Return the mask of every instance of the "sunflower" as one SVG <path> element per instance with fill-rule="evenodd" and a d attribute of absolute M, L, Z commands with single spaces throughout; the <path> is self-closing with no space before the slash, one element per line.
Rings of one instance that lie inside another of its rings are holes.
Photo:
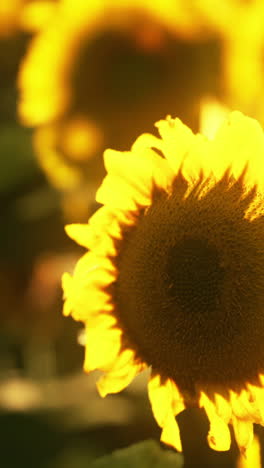
<path fill-rule="evenodd" d="M 84 368 L 87 373 L 97 368 L 105 372 L 97 384 L 101 396 L 121 391 L 145 368 L 151 367 L 151 376 L 148 386 L 149 396 L 155 418 L 162 431 L 161 440 L 181 451 L 180 433 L 175 416 L 189 406 L 197 405 L 204 408 L 210 423 L 208 441 L 211 448 L 218 450 L 229 450 L 230 434 L 228 424 L 232 424 L 239 449 L 244 452 L 252 440 L 254 423 L 264 423 L 264 317 L 262 312 L 264 295 L 264 250 L 263 173 L 264 135 L 258 122 L 234 111 L 217 131 L 213 139 L 208 139 L 200 134 L 195 134 L 178 119 L 167 118 L 156 123 L 161 138 L 148 134 L 141 135 L 128 152 L 105 150 L 104 158 L 107 174 L 97 193 L 97 202 L 104 204 L 91 218 L 88 224 L 75 224 L 65 227 L 68 235 L 89 250 L 77 263 L 73 276 L 66 273 L 62 276 L 65 299 L 64 314 L 84 322 L 87 330 Z"/>
<path fill-rule="evenodd" d="M 218 82 L 217 49 L 216 43 L 205 39 L 196 15 L 189 3 L 182 0 L 93 0 L 60 0 L 56 13 L 47 28 L 33 38 L 21 66 L 18 81 L 20 92 L 18 111 L 22 123 L 35 128 L 35 150 L 41 165 L 52 184 L 60 190 L 62 186 L 66 189 L 69 180 L 77 180 L 75 187 L 91 179 L 93 160 L 100 169 L 98 185 L 104 174 L 100 158 L 104 147 L 118 147 L 125 150 L 144 129 L 151 130 L 153 122 L 161 115 L 165 115 L 172 106 L 180 117 L 184 118 L 194 130 L 198 128 L 200 98 L 206 91 L 213 94 Z M 85 126 L 86 142 L 84 146 L 79 144 Z M 56 163 L 52 164 L 49 155 L 56 153 Z M 204 50 L 211 59 L 207 61 L 202 56 Z M 65 182 L 60 176 L 65 173 Z M 52 132 L 52 144 L 49 136 Z"/>
<path fill-rule="evenodd" d="M 182 0 L 94 0 L 90 2 L 83 0 L 60 0 L 58 8 L 49 26 L 32 43 L 20 73 L 19 84 L 21 91 L 21 96 L 19 106 L 19 114 L 25 123 L 31 125 L 46 123 L 61 115 L 70 104 L 74 91 L 71 76 L 78 55 L 82 53 L 83 46 L 91 43 L 101 31 L 115 30 L 134 35 L 145 47 L 152 47 L 159 44 L 161 27 L 165 28 L 178 36 L 192 38 L 201 36 L 202 29 L 194 10 L 191 6 Z M 91 74 L 92 68 L 90 63 L 89 72 Z M 47 103 L 47 93 L 50 98 Z"/>

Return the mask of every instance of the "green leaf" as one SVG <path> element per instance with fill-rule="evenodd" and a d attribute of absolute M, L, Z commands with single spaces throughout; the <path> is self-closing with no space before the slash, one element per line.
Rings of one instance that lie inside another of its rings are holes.
<path fill-rule="evenodd" d="M 114 451 L 111 455 L 100 458 L 90 464 L 90 468 L 132 468 L 136 467 L 143 468 L 182 468 L 184 460 L 182 455 L 174 452 L 170 450 L 161 448 L 158 442 L 152 440 L 148 440 L 133 445 L 127 448 Z"/>

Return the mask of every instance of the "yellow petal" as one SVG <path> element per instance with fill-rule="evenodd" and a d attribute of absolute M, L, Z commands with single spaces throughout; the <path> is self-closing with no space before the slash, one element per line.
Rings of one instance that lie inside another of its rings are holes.
<path fill-rule="evenodd" d="M 163 142 L 162 149 L 163 147 L 163 152 L 170 165 L 176 174 L 177 174 L 182 164 L 184 158 L 188 152 L 195 140 L 195 137 L 191 130 L 185 125 L 177 118 L 173 120 L 169 115 L 165 120 L 161 120 L 155 124 L 162 138 Z"/>
<path fill-rule="evenodd" d="M 149 187 L 150 191 L 151 191 L 153 187 L 157 187 L 166 191 L 169 191 L 175 178 L 175 173 L 170 166 L 167 160 L 161 157 L 161 156 L 151 149 L 151 138 L 149 146 L 144 148 L 139 149 L 141 145 L 133 145 L 132 150 L 132 154 L 133 158 L 136 157 L 142 161 L 143 159 L 147 161 L 150 166 L 151 164 L 152 170 L 149 176 L 152 183 Z M 162 140 L 158 140 L 156 137 L 156 140 L 160 141 Z M 137 150 L 134 150 L 136 146 Z"/>
<path fill-rule="evenodd" d="M 233 414 L 238 418 L 245 421 L 260 422 L 261 416 L 258 405 L 256 399 L 251 397 L 250 392 L 246 390 L 242 390 L 239 395 L 234 392 L 230 391 L 230 400 L 232 408 Z"/>
<path fill-rule="evenodd" d="M 240 449 L 241 453 L 246 453 L 248 447 L 249 447 L 253 440 L 253 423 L 240 420 L 238 418 L 234 417 L 233 418 L 233 422 L 234 432 L 235 438 Z"/>
<path fill-rule="evenodd" d="M 89 220 L 89 225 L 93 227 L 98 229 L 100 231 L 110 224 L 113 220 L 115 218 L 115 214 L 112 210 L 107 207 L 103 206 L 93 214 Z"/>
<path fill-rule="evenodd" d="M 84 285 L 92 283 L 93 275 L 99 270 L 104 270 L 110 273 L 115 272 L 115 268 L 111 260 L 106 256 L 98 255 L 98 249 L 94 249 L 93 251 L 85 254 L 80 258 L 75 267 L 74 272 L 74 277 L 78 277 L 78 281 L 82 281 Z M 104 239 L 101 241 L 104 242 Z"/>
<path fill-rule="evenodd" d="M 148 206 L 151 202 L 151 196 L 154 185 L 166 189 L 166 188 L 172 180 L 174 175 L 167 162 L 149 148 L 145 148 L 144 151 L 120 152 L 112 150 L 106 150 L 104 154 L 105 165 L 108 173 L 97 193 L 97 201 L 121 209 L 135 210 L 137 205 Z"/>
<path fill-rule="evenodd" d="M 140 157 L 137 153 L 133 154 L 130 152 L 120 152 L 112 150 L 106 150 L 104 154 L 104 160 L 106 169 L 109 175 L 112 175 L 123 180 L 137 192 L 144 197 L 148 197 L 151 191 L 152 187 L 153 161 L 150 161 L 148 158 Z"/>
<path fill-rule="evenodd" d="M 136 192 L 133 188 L 128 186 L 121 178 L 106 176 L 103 181 L 96 194 L 96 201 L 104 204 L 109 207 L 124 210 L 136 211 L 138 207 L 136 201 Z M 146 200 L 141 198 L 141 202 Z M 150 199 L 148 203 L 150 205 Z"/>
<path fill-rule="evenodd" d="M 105 293 L 95 288 L 90 288 L 86 291 L 76 288 L 74 295 L 68 299 L 72 306 L 72 310 L 71 314 L 74 319 L 77 320 L 87 321 L 96 314 L 100 312 L 110 312 L 113 310 L 113 306 L 109 302 L 109 296 Z"/>
<path fill-rule="evenodd" d="M 263 425 L 264 425 L 264 389 L 263 387 L 259 387 L 254 385 L 248 384 L 248 387 L 253 399 L 256 400 L 256 404 L 259 411 L 260 420 L 259 423 Z"/>
<path fill-rule="evenodd" d="M 71 314 L 76 320 L 87 320 L 95 314 L 99 312 L 110 312 L 113 310 L 113 306 L 109 301 L 109 295 L 95 286 L 91 284 L 87 286 L 86 277 L 83 282 L 83 275 L 74 275 L 73 277 L 67 273 L 65 273 L 62 278 L 63 287 L 65 300 L 63 314 L 67 315 Z"/>
<path fill-rule="evenodd" d="M 70 238 L 74 240 L 80 245 L 87 248 L 91 248 L 90 247 L 91 229 L 88 224 L 71 224 L 65 226 L 65 230 L 67 234 Z"/>
<path fill-rule="evenodd" d="M 88 335 L 91 331 L 92 329 L 96 329 L 98 333 L 99 328 L 100 329 L 110 329 L 116 326 L 117 322 L 115 317 L 112 314 L 108 313 L 101 313 L 103 312 L 96 314 L 92 315 L 88 318 L 87 319 L 85 323 L 86 325 L 86 334 Z M 89 341 L 85 339 L 86 344 Z"/>
<path fill-rule="evenodd" d="M 110 284 L 115 280 L 116 276 L 115 272 L 110 270 L 105 269 L 95 265 L 94 267 L 89 269 L 84 278 L 83 274 L 81 280 L 83 284 L 83 287 L 87 286 L 88 287 L 99 287 L 99 289 L 104 287 Z M 79 273 L 78 277 L 79 281 L 81 276 Z M 76 276 L 75 279 L 77 279 Z"/>
<path fill-rule="evenodd" d="M 87 331 L 85 358 L 84 367 L 85 371 L 89 372 L 96 369 L 104 369 L 104 368 L 112 365 L 117 358 L 120 351 L 121 343 L 120 334 L 121 336 L 121 331 L 117 329 L 97 328 Z"/>
<path fill-rule="evenodd" d="M 212 143 L 212 149 L 214 156 L 212 163 L 215 173 L 219 178 L 223 175 L 227 167 L 231 167 L 232 172 L 235 177 L 239 178 L 247 164 L 249 168 L 247 169 L 245 182 L 251 185 L 257 184 L 263 191 L 264 182 L 262 176 L 263 168 L 264 140 L 263 131 L 259 123 L 255 120 L 245 116 L 239 112 L 231 112 L 229 119 L 223 123 L 216 134 L 215 138 Z"/>
<path fill-rule="evenodd" d="M 153 413 L 158 425 L 163 428 L 161 438 L 162 441 L 174 447 L 179 451 L 182 451 L 180 435 L 178 425 L 174 417 L 185 408 L 176 386 L 168 379 L 163 385 L 158 375 L 151 378 L 148 384 L 148 391 Z"/>
<path fill-rule="evenodd" d="M 163 428 L 168 415 L 172 410 L 172 394 L 171 387 L 165 384 L 161 384 L 160 378 L 157 374 L 156 376 L 150 378 L 148 385 L 148 392 L 150 401 L 152 408 L 153 413 L 158 425 Z"/>
<path fill-rule="evenodd" d="M 259 440 L 257 436 L 255 435 L 252 443 L 247 450 L 246 455 L 242 454 L 239 457 L 237 464 L 237 468 L 262 468 L 261 455 L 261 448 Z"/>
<path fill-rule="evenodd" d="M 149 191 L 148 195 L 144 195 L 143 190 L 137 190 L 137 187 L 128 184 L 120 177 L 109 175 L 107 175 L 104 179 L 100 187 L 97 192 L 96 196 L 96 200 L 99 202 L 115 208 L 129 210 L 134 211 L 138 209 L 138 205 L 145 206 L 150 205 L 151 201 L 151 191 Z"/>
<path fill-rule="evenodd" d="M 231 438 L 229 429 L 227 424 L 224 420 L 220 418 L 216 411 L 216 408 L 214 404 L 207 396 L 207 395 L 201 392 L 200 402 L 200 406 L 203 406 L 209 420 L 210 425 L 210 429 L 207 437 L 208 443 L 211 448 L 215 450 L 221 451 L 225 451 L 229 450 L 231 442 Z"/>
<path fill-rule="evenodd" d="M 210 429 L 207 438 L 209 446 L 213 449 L 219 451 L 227 451 L 230 449 L 231 439 L 230 432 L 228 426 L 222 419 L 218 417 L 215 417 L 211 419 L 210 424 Z"/>
<path fill-rule="evenodd" d="M 132 153 L 140 153 L 144 151 L 149 148 L 152 148 L 159 149 L 161 152 L 164 148 L 164 144 L 162 140 L 152 134 L 146 133 L 144 133 L 138 137 L 134 143 L 131 148 Z M 159 125 L 159 122 L 158 124 L 155 125 Z"/>
<path fill-rule="evenodd" d="M 114 256 L 116 252 L 115 243 L 115 238 L 118 238 L 118 235 L 115 236 L 110 233 L 110 235 L 106 232 L 102 231 L 102 232 L 95 230 L 89 226 L 86 232 L 86 237 L 85 239 L 86 247 L 92 250 L 92 253 L 86 254 L 84 257 L 86 262 L 87 256 L 89 259 L 89 263 L 92 267 L 92 256 L 103 257 Z M 65 227 L 70 237 L 74 238 L 80 245 L 84 239 L 80 238 L 83 237 L 83 231 L 79 236 L 78 229 L 74 227 L 77 225 L 70 225 Z M 81 260 L 84 262 L 81 257 L 77 265 L 79 265 Z M 108 226 L 109 232 L 112 226 Z M 98 257 L 97 262 L 93 264 L 98 265 Z M 117 235 L 117 228 L 115 232 Z"/>
<path fill-rule="evenodd" d="M 89 220 L 89 227 L 95 232 L 100 234 L 103 232 L 110 232 L 112 236 L 116 236 L 115 229 L 119 226 L 124 224 L 128 225 L 134 223 L 134 216 L 129 213 L 122 210 L 115 209 L 114 211 L 111 207 L 103 206 L 93 214 Z"/>
<path fill-rule="evenodd" d="M 202 173 L 205 177 L 209 177 L 212 172 L 212 152 L 210 147 L 210 143 L 207 138 L 200 134 L 194 135 L 189 128 L 182 123 L 179 119 L 173 119 L 169 117 L 166 121 L 161 121 L 156 124 L 163 139 L 163 151 L 167 159 L 175 174 L 176 174 L 180 171 L 186 180 L 192 182 L 198 178 Z"/>
<path fill-rule="evenodd" d="M 106 239 L 109 237 L 116 239 L 122 238 L 122 230 L 121 225 L 131 225 L 135 223 L 135 218 L 128 212 L 119 210 L 115 208 L 115 210 L 104 207 L 102 207 L 90 218 L 88 226 L 90 227 L 87 233 L 87 247 L 95 251 L 102 242 L 106 245 Z"/>
<path fill-rule="evenodd" d="M 138 373 L 139 373 L 143 370 L 143 366 L 135 363 L 133 360 L 129 360 L 124 366 L 116 370 L 107 372 L 106 374 L 101 377 L 97 383 L 97 387 L 100 394 L 103 397 L 110 393 L 117 393 L 121 391 L 129 385 Z"/>
<path fill-rule="evenodd" d="M 173 413 L 175 416 L 177 415 L 185 409 L 185 405 L 183 397 L 175 383 L 171 380 L 168 380 L 166 384 L 171 386 L 172 394 L 172 403 Z"/>
<path fill-rule="evenodd" d="M 220 418 L 224 420 L 227 424 L 229 423 L 232 415 L 232 411 L 230 403 L 221 395 L 219 394 L 215 394 L 215 408 L 217 413 Z"/>
<path fill-rule="evenodd" d="M 161 436 L 161 441 L 165 443 L 174 447 L 177 451 L 182 452 L 182 447 L 180 433 L 178 424 L 172 412 L 170 413 L 169 413 L 164 423 L 164 425 Z"/>
<path fill-rule="evenodd" d="M 102 260 L 110 256 L 115 256 L 116 252 L 115 243 L 115 239 L 122 239 L 122 232 L 121 223 L 128 226 L 134 224 L 135 224 L 135 218 L 118 215 L 121 213 L 116 213 L 116 219 L 111 219 L 108 224 L 100 226 L 96 226 L 96 224 L 88 224 L 87 228 L 81 228 L 82 232 L 77 232 L 79 227 L 84 225 L 70 225 L 66 226 L 67 235 L 80 244 L 91 250 L 92 253 L 98 257 L 96 264 L 102 264 Z M 100 212 L 101 208 L 97 211 Z"/>

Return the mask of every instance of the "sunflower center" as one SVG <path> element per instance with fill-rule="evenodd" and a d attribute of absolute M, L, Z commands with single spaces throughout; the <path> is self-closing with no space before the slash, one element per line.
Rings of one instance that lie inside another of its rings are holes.
<path fill-rule="evenodd" d="M 264 316 L 263 312 L 264 296 L 264 219 L 262 207 L 256 208 L 259 214 L 250 221 L 245 214 L 255 198 L 254 192 L 247 193 L 241 182 L 235 182 L 230 178 L 223 179 L 200 195 L 206 181 L 200 181 L 187 196 L 187 182 L 181 177 L 177 177 L 172 195 L 162 194 L 153 198 L 153 204 L 139 216 L 136 225 L 130 230 L 123 233 L 123 238 L 118 246 L 119 254 L 116 258 L 118 275 L 117 280 L 110 288 L 120 326 L 123 330 L 123 345 L 134 349 L 139 357 L 165 378 L 172 378 L 183 391 L 194 395 L 197 388 L 212 384 L 216 387 L 242 388 L 246 381 L 255 381 L 259 373 L 264 371 Z"/>
<path fill-rule="evenodd" d="M 220 293 L 221 283 L 224 277 L 224 269 L 220 267 L 219 253 L 215 247 L 209 245 L 205 240 L 192 238 L 188 238 L 180 241 L 168 251 L 168 260 L 167 269 L 169 294 L 173 299 L 175 303 L 187 313 L 194 313 L 198 310 L 203 313 L 207 313 L 214 310 L 217 305 L 217 301 Z"/>

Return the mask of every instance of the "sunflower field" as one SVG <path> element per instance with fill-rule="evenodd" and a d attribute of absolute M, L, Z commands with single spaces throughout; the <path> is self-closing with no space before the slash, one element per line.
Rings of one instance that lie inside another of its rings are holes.
<path fill-rule="evenodd" d="M 0 467 L 11 468 L 264 468 L 264 0 L 0 0 L 0 200 L 2 212 L 0 270 L 1 311 L 0 316 Z"/>

